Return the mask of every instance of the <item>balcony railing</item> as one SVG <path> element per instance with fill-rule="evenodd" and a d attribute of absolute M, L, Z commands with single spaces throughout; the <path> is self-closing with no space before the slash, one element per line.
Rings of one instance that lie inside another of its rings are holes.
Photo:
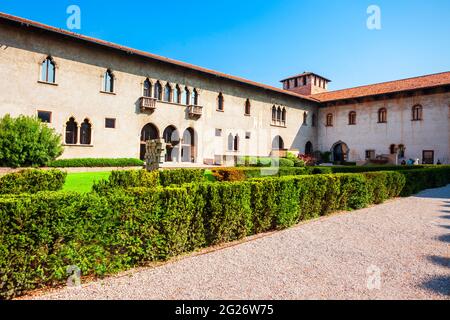
<path fill-rule="evenodd" d="M 188 108 L 188 112 L 190 117 L 192 117 L 197 118 L 202 116 L 202 112 L 203 108 L 202 106 L 193 105 L 189 105 Z"/>
<path fill-rule="evenodd" d="M 276 126 L 282 127 L 286 127 L 286 121 L 284 120 L 278 120 L 273 119 L 272 118 L 271 125 Z"/>
<path fill-rule="evenodd" d="M 143 111 L 154 111 L 156 108 L 156 99 L 151 97 L 141 97 L 140 100 L 140 110 Z"/>

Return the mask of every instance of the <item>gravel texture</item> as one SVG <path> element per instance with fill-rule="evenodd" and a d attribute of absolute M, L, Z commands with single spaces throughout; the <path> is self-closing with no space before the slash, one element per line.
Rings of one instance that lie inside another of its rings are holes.
<path fill-rule="evenodd" d="M 352 212 L 339 214 L 302 224 L 287 230 L 249 239 L 242 243 L 204 254 L 196 254 L 158 267 L 137 269 L 118 276 L 87 284 L 80 288 L 65 288 L 51 291 L 33 298 L 42 299 L 344 299 L 450 299 L 450 186 L 443 188 L 425 191 L 414 197 L 393 200 L 380 205 Z M 380 271 L 379 290 L 377 286 L 376 271 Z M 371 275 L 375 281 L 369 281 Z"/>

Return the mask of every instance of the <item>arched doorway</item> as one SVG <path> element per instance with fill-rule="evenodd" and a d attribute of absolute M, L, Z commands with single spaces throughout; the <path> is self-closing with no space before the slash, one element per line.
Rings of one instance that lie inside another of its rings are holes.
<path fill-rule="evenodd" d="M 305 146 L 305 154 L 308 155 L 312 155 L 313 153 L 313 146 L 311 142 L 309 141 L 308 141 Z"/>
<path fill-rule="evenodd" d="M 284 142 L 282 138 L 279 135 L 275 137 L 272 142 L 272 149 L 275 150 L 283 150 L 284 148 Z"/>
<path fill-rule="evenodd" d="M 334 144 L 332 150 L 333 156 L 333 160 L 336 162 L 344 162 L 348 160 L 349 149 L 346 143 L 342 142 L 338 142 Z"/>
<path fill-rule="evenodd" d="M 184 131 L 181 146 L 181 161 L 184 162 L 188 162 L 195 163 L 196 161 L 196 144 L 195 133 L 194 129 L 190 128 L 189 128 Z"/>
<path fill-rule="evenodd" d="M 175 127 L 171 125 L 166 128 L 163 133 L 163 138 L 166 144 L 166 150 L 165 161 L 168 162 L 179 162 L 179 149 L 180 139 L 178 131 Z"/>
<path fill-rule="evenodd" d="M 146 142 L 149 140 L 158 139 L 159 137 L 159 132 L 157 128 L 157 127 L 150 123 L 145 125 L 141 131 L 140 148 L 140 159 L 144 161 L 146 150 Z"/>

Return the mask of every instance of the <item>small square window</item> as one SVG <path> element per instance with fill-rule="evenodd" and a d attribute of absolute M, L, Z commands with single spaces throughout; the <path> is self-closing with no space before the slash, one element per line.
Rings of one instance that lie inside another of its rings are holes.
<path fill-rule="evenodd" d="M 217 137 L 221 137 L 222 135 L 222 129 L 215 129 L 215 136 Z"/>
<path fill-rule="evenodd" d="M 105 118 L 105 128 L 116 128 L 116 119 L 114 118 Z"/>
<path fill-rule="evenodd" d="M 47 123 L 51 123 L 51 117 L 52 113 L 47 111 L 38 111 L 37 114 L 38 117 L 42 122 Z"/>
<path fill-rule="evenodd" d="M 365 155 L 366 159 L 371 160 L 375 159 L 375 150 L 366 150 Z"/>
<path fill-rule="evenodd" d="M 245 137 L 247 139 L 251 139 L 251 132 L 246 132 Z"/>

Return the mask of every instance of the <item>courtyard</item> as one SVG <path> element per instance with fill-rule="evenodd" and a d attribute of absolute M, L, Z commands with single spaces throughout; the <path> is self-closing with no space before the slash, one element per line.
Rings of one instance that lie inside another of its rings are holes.
<path fill-rule="evenodd" d="M 283 231 L 258 235 L 226 245 L 211 248 L 172 260 L 159 266 L 136 269 L 76 288 L 48 290 L 25 298 L 42 299 L 448 299 L 450 295 L 450 233 L 450 186 L 426 190 L 412 197 L 390 200 L 383 204 L 343 214 L 339 213 L 303 223 Z"/>

